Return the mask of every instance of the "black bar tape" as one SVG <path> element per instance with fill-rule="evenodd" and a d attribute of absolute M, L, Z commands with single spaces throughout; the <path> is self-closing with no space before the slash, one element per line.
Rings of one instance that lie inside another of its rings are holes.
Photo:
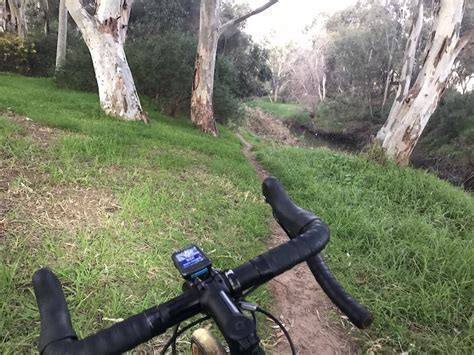
<path fill-rule="evenodd" d="M 320 219 L 312 213 L 305 210 L 297 206 L 290 198 L 277 178 L 270 176 L 265 179 L 262 185 L 263 194 L 265 197 L 267 203 L 269 203 L 272 208 L 274 217 L 291 238 L 292 239 L 299 235 L 307 224 L 308 225 L 311 221 Z"/>
<path fill-rule="evenodd" d="M 32 281 L 40 313 L 41 325 L 39 343 L 38 347 L 40 354 L 51 343 L 63 339 L 76 340 L 77 336 L 72 326 L 70 316 L 62 287 L 58 279 L 49 268 L 42 268 L 34 273 Z"/>
<path fill-rule="evenodd" d="M 233 271 L 243 290 L 247 289 L 250 287 L 264 283 L 304 261 L 309 257 L 318 254 L 325 246 L 329 240 L 329 230 L 326 224 L 322 223 L 319 219 L 314 219 L 310 224 L 305 227 L 301 235 L 262 254 L 254 258 L 233 270 Z"/>
<path fill-rule="evenodd" d="M 353 324 L 362 329 L 367 328 L 372 322 L 373 318 L 370 312 L 347 293 L 339 283 L 328 267 L 325 263 L 323 258 L 320 254 L 306 259 L 309 268 L 325 293 L 331 300 L 349 319 Z"/>
<path fill-rule="evenodd" d="M 193 316 L 201 311 L 198 291 L 192 289 L 170 301 L 159 306 L 151 308 L 86 338 L 78 340 L 73 328 L 60 282 L 51 270 L 46 267 L 37 271 L 33 277 L 33 284 L 38 305 L 40 311 L 41 329 L 39 344 L 39 352 L 44 355 L 59 354 L 119 354 L 129 350 L 166 331 L 169 327 Z"/>

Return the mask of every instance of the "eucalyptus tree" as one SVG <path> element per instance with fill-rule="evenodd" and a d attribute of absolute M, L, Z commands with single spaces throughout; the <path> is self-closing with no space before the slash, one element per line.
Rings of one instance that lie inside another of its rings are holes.
<path fill-rule="evenodd" d="M 19 37 L 24 38 L 26 37 L 28 30 L 28 25 L 26 16 L 27 0 L 7 0 L 7 3 L 5 3 L 5 8 L 9 13 L 9 19 L 10 25 L 17 33 Z"/>
<path fill-rule="evenodd" d="M 423 1 L 419 0 L 416 14 L 407 41 L 398 91 L 387 120 L 377 134 L 376 138 L 381 144 L 387 154 L 401 164 L 407 164 L 410 156 L 430 117 L 435 110 L 442 95 L 447 86 L 455 60 L 466 45 L 473 42 L 474 35 L 474 29 L 470 26 L 461 37 L 461 26 L 465 4 L 464 0 L 435 0 L 433 4 L 433 22 L 431 34 L 422 66 L 416 78 L 412 76 L 415 53 L 421 30 L 423 13 Z"/>
<path fill-rule="evenodd" d="M 217 136 L 218 133 L 214 118 L 213 103 L 214 80 L 216 57 L 219 37 L 228 30 L 236 26 L 252 16 L 262 12 L 278 2 L 278 0 L 270 0 L 264 5 L 242 16 L 230 20 L 221 24 L 220 11 L 221 0 L 201 0 L 200 9 L 200 20 L 198 42 L 192 85 L 191 108 L 191 119 L 195 126 L 204 132 Z"/>
<path fill-rule="evenodd" d="M 66 0 L 60 0 L 59 4 L 58 25 L 57 52 L 56 50 L 56 72 L 60 70 L 65 63 L 66 57 L 67 33 L 67 26 L 68 14 L 66 6 Z"/>
<path fill-rule="evenodd" d="M 66 0 L 66 7 L 79 29 L 89 50 L 93 64 L 98 87 L 101 108 L 107 113 L 125 120 L 142 121 L 148 121 L 142 109 L 130 68 L 125 55 L 124 46 L 133 0 L 95 0 L 93 11 L 89 12 L 85 5 L 78 0 Z"/>

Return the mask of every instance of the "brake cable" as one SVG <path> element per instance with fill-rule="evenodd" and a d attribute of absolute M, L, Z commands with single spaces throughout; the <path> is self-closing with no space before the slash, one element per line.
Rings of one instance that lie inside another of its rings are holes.
<path fill-rule="evenodd" d="M 165 355 L 166 352 L 172 343 L 176 344 L 176 341 L 179 336 L 190 328 L 202 322 L 211 318 L 210 316 L 204 316 L 190 323 L 178 331 L 179 324 L 176 325 L 176 329 L 173 334 L 165 345 L 160 353 L 160 355 Z"/>
<path fill-rule="evenodd" d="M 239 304 L 242 308 L 251 312 L 253 319 L 256 324 L 255 312 L 259 312 L 263 314 L 269 318 L 277 324 L 284 334 L 289 344 L 292 354 L 292 355 L 296 355 L 296 350 L 293 342 L 290 335 L 282 323 L 273 315 L 269 312 L 251 303 L 244 301 L 239 302 Z M 176 324 L 173 334 L 165 345 L 159 355 L 164 355 L 170 346 L 172 346 L 173 354 L 175 354 L 176 348 L 176 342 L 178 337 L 186 331 L 192 327 L 206 320 L 210 319 L 210 316 L 204 316 L 192 322 L 181 329 L 178 330 L 180 323 Z"/>
<path fill-rule="evenodd" d="M 255 323 L 256 321 L 255 312 L 259 312 L 263 314 L 269 318 L 277 324 L 280 328 L 284 334 L 288 341 L 292 354 L 292 355 L 296 355 L 296 350 L 290 335 L 281 322 L 273 315 L 269 312 L 252 303 L 246 301 L 242 299 L 239 302 L 239 306 L 243 309 L 251 312 Z M 247 293 L 247 294 L 254 291 L 254 289 Z"/>
<path fill-rule="evenodd" d="M 280 328 L 283 332 L 287 339 L 292 353 L 292 355 L 296 355 L 296 350 L 294 346 L 293 342 L 288 332 L 285 328 L 283 324 L 273 315 L 269 312 L 264 310 L 257 306 L 256 312 L 259 312 L 263 314 L 275 322 Z"/>

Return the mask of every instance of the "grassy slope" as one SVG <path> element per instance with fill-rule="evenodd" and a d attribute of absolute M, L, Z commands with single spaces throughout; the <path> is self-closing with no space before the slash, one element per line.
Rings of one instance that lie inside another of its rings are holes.
<path fill-rule="evenodd" d="M 371 309 L 375 316 L 375 324 L 367 334 L 365 346 L 376 350 L 379 344 L 384 351 L 413 351 L 417 353 L 470 353 L 473 344 L 472 309 L 474 250 L 474 202 L 470 195 L 424 172 L 390 166 L 381 166 L 357 157 L 335 153 L 325 149 L 314 150 L 272 146 L 260 146 L 257 150 L 257 158 L 280 179 L 297 202 L 320 215 L 331 227 L 332 239 L 325 253 L 334 272 L 353 294 Z"/>
<path fill-rule="evenodd" d="M 39 121 L 75 133 L 62 135 L 52 146 L 43 147 L 35 143 L 23 128 L 0 117 L 0 168 L 26 164 L 49 177 L 44 182 L 36 183 L 20 174 L 11 186 L 37 189 L 76 186 L 111 190 L 121 209 L 99 229 L 85 227 L 77 231 L 55 230 L 25 223 L 20 230 L 11 229 L 0 241 L 0 353 L 29 352 L 34 346 L 38 332 L 38 316 L 29 282 L 32 272 L 41 265 L 52 265 L 65 283 L 74 323 L 81 335 L 111 324 L 106 318 L 124 317 L 179 293 L 178 279 L 169 259 L 169 251 L 190 242 L 197 242 L 209 251 L 218 266 L 232 265 L 256 253 L 254 241 L 265 237 L 268 211 L 260 201 L 258 184 L 251 168 L 240 153 L 240 145 L 226 129 L 218 142 L 194 131 L 187 122 L 172 120 L 151 112 L 152 123 L 148 126 L 111 120 L 101 114 L 94 95 L 56 89 L 50 80 L 0 75 L 0 109 L 9 108 Z M 413 349 L 417 352 L 467 353 L 472 345 L 471 305 L 473 252 L 472 223 L 474 212 L 472 198 L 429 175 L 411 170 L 378 166 L 360 159 L 327 151 L 260 146 L 257 157 L 282 181 L 296 201 L 319 214 L 331 225 L 332 241 L 325 253 L 335 273 L 352 292 L 372 309 L 376 317 L 374 328 L 366 334 L 366 347 L 381 345 L 385 351 Z M 14 221 L 20 206 L 7 214 L 7 221 Z"/>
<path fill-rule="evenodd" d="M 285 103 L 279 103 L 281 102 L 273 103 L 267 99 L 263 98 L 258 98 L 250 101 L 245 104 L 251 107 L 257 107 L 264 111 L 272 114 L 276 117 L 283 120 L 291 120 L 303 122 L 310 120 L 308 112 L 305 112 L 301 106 L 297 104 Z"/>
<path fill-rule="evenodd" d="M 218 267 L 231 267 L 263 250 L 262 240 L 268 235 L 269 211 L 262 201 L 258 182 L 251 167 L 242 154 L 239 142 L 228 130 L 221 128 L 221 138 L 215 139 L 199 133 L 188 122 L 166 118 L 150 110 L 151 123 L 147 125 L 121 122 L 107 118 L 100 111 L 96 95 L 56 89 L 51 80 L 29 78 L 0 74 L 0 111 L 8 108 L 43 124 L 64 130 L 53 144 L 45 147 L 34 140 L 24 128 L 0 116 L 0 169 L 28 166 L 29 174 L 21 171 L 9 185 L 16 186 L 20 197 L 30 193 L 33 199 L 36 192 L 79 187 L 111 192 L 121 209 L 99 227 L 84 225 L 78 230 L 56 229 L 35 223 L 34 219 L 17 220 L 19 216 L 29 216 L 20 204 L 6 214 L 6 234 L 0 240 L 0 353 L 25 353 L 34 350 L 39 330 L 39 320 L 30 282 L 33 272 L 42 265 L 50 265 L 64 283 L 76 331 L 82 336 L 112 323 L 104 318 L 123 318 L 174 296 L 180 292 L 180 280 L 169 259 L 171 251 L 192 242 L 197 243 L 208 252 Z M 47 179 L 37 181 L 29 175 L 32 171 L 45 175 Z M 257 298 L 268 299 L 263 290 Z"/>

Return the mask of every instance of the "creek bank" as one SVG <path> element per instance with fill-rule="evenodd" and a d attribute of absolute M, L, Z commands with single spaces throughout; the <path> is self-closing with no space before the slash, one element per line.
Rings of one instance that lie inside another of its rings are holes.
<path fill-rule="evenodd" d="M 375 126 L 365 125 L 356 125 L 351 129 L 347 129 L 340 132 L 329 132 L 315 128 L 314 125 L 291 121 L 286 121 L 285 123 L 292 133 L 302 138 L 307 145 L 314 147 L 326 146 L 332 149 L 339 150 L 351 153 L 360 153 L 371 141 L 376 131 Z M 456 186 L 462 187 L 467 191 L 474 191 L 474 157 L 468 162 L 448 159 L 445 157 L 431 157 L 427 154 L 423 152 L 424 147 L 420 146 L 415 149 L 410 160 L 410 165 L 414 168 L 426 170 L 440 178 L 447 181 Z"/>
<path fill-rule="evenodd" d="M 380 126 L 367 122 L 358 121 L 348 122 L 343 130 L 335 131 L 328 131 L 318 128 L 312 123 L 297 121 L 296 118 L 287 120 L 279 119 L 273 115 L 258 108 L 246 107 L 244 127 L 257 136 L 282 144 L 313 147 L 327 147 L 331 149 L 355 154 L 360 153 L 372 140 Z M 450 159 L 444 156 L 434 158 L 430 156 L 426 146 L 420 141 L 412 155 L 410 165 L 414 168 L 427 170 L 441 179 L 445 180 L 456 186 L 461 187 L 468 191 L 474 191 L 474 156 L 468 161 L 456 159 Z"/>

